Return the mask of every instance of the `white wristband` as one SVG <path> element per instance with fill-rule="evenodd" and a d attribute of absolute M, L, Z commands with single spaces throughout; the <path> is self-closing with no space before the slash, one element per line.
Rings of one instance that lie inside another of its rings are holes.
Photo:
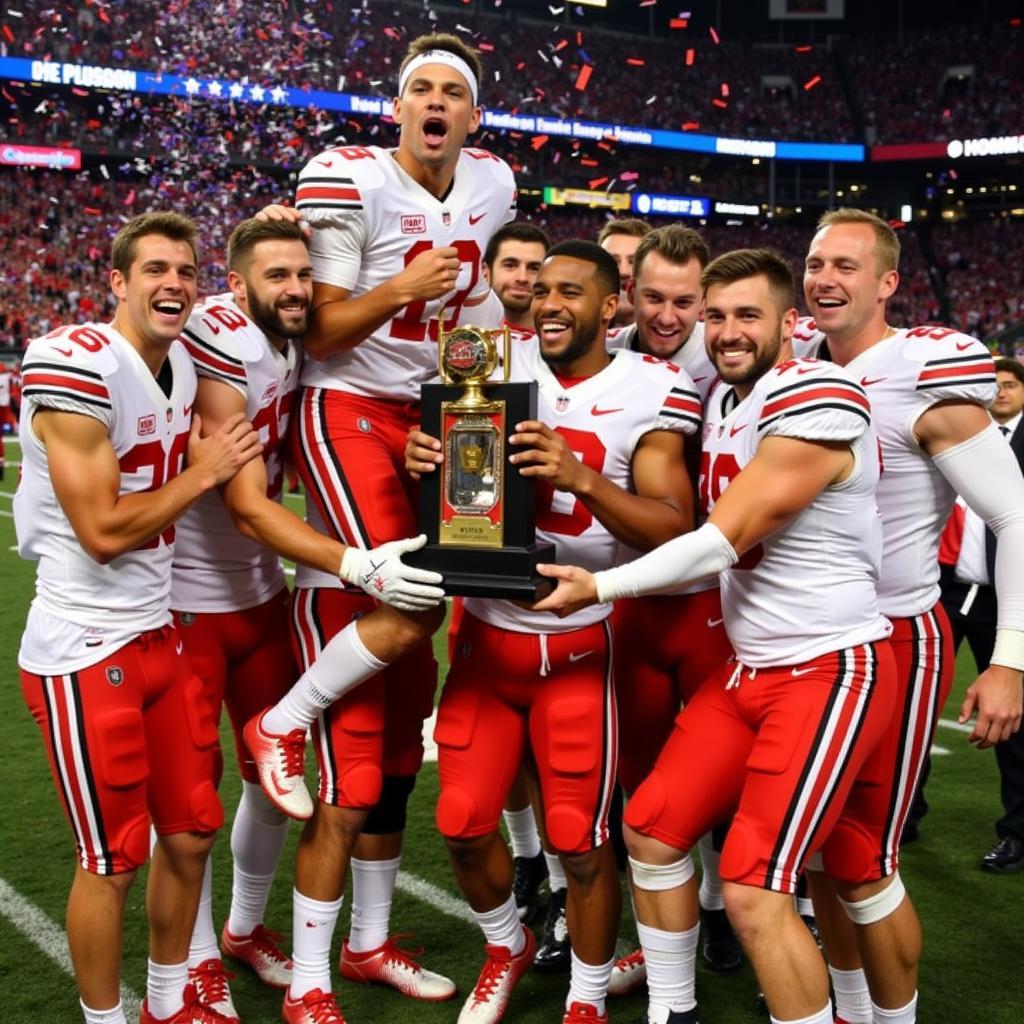
<path fill-rule="evenodd" d="M 993 652 L 990 659 L 990 663 L 1024 672 L 1024 631 L 1006 628 L 997 628 Z"/>

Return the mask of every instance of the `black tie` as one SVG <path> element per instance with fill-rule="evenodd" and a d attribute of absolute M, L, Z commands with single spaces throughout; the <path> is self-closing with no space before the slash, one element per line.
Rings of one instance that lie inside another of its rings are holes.
<path fill-rule="evenodd" d="M 1008 436 L 1010 432 L 1008 427 L 1004 425 L 1000 425 L 999 429 L 1004 437 Z"/>

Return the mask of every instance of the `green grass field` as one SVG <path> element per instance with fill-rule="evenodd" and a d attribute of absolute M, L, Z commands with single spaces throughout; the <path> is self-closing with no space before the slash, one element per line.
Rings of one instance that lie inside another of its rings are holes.
<path fill-rule="evenodd" d="M 920 840 L 904 851 L 902 874 L 918 907 L 926 933 L 918 1019 L 927 1024 L 1019 1024 L 1024 1018 L 1024 987 L 1021 965 L 1024 943 L 1024 874 L 1002 878 L 983 874 L 976 862 L 995 839 L 991 823 L 999 815 L 998 780 L 992 753 L 972 750 L 961 732 L 940 727 L 928 795 L 933 808 L 923 825 Z M 33 568 L 16 555 L 11 506 L 19 447 L 9 442 L 7 479 L 0 484 L 0 628 L 0 741 L 7 807 L 0 835 L 0 977 L 3 987 L 2 1024 L 77 1024 L 81 1019 L 72 979 L 56 961 L 67 962 L 61 922 L 74 861 L 72 841 L 52 788 L 40 738 L 21 699 L 16 662 L 18 642 L 32 590 Z M 432 816 L 437 790 L 436 764 L 427 763 L 413 798 L 403 875 L 392 918 L 394 931 L 415 931 L 427 951 L 424 962 L 456 979 L 461 995 L 447 1004 L 415 1004 L 391 992 L 337 981 L 335 987 L 349 1023 L 441 1024 L 455 1021 L 461 1000 L 475 979 L 482 955 L 481 937 L 458 896 Z M 703 1024 L 758 1024 L 768 1019 L 755 1008 L 755 981 L 749 969 L 721 978 L 699 967 L 698 990 Z M 521 983 L 505 1020 L 533 1024 L 559 1021 L 567 980 L 530 974 Z M 136 996 L 144 991 L 146 952 L 143 884 L 130 897 L 126 926 L 124 982 Z M 279 1019 L 280 996 L 241 974 L 231 988 L 245 1024 L 268 1024 Z M 294 828 L 268 912 L 268 926 L 290 933 L 290 867 L 296 833 Z M 227 912 L 230 878 L 226 834 L 215 849 L 215 917 L 218 928 Z M 638 996 L 609 1005 L 613 1023 L 642 1020 L 645 1002 Z M 963 655 L 946 719 L 951 719 L 973 667 L 969 655 Z M 237 775 L 228 769 L 221 794 L 230 815 L 238 799 Z M 627 921 L 623 923 L 624 946 L 634 937 Z M 348 923 L 344 910 L 336 948 Z"/>

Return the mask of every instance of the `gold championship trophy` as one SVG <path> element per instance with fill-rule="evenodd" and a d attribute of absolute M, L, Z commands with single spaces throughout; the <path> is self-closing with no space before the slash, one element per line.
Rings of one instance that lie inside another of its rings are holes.
<path fill-rule="evenodd" d="M 443 573 L 445 594 L 535 601 L 551 587 L 551 581 L 536 574 L 536 563 L 556 561 L 554 545 L 535 541 L 535 483 L 508 464 L 507 437 L 517 422 L 537 417 L 537 383 L 509 381 L 512 336 L 507 326 L 495 330 L 466 325 L 445 332 L 443 310 L 439 320 L 438 357 L 440 384 L 423 385 L 421 430 L 442 441 L 443 462 L 435 473 L 423 475 L 420 486 L 420 528 L 429 538 L 425 548 L 402 557 L 408 563 Z M 498 337 L 502 339 L 502 380 L 489 381 L 499 365 Z"/>

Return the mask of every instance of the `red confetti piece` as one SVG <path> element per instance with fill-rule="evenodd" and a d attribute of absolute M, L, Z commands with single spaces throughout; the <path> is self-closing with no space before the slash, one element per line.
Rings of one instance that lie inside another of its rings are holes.
<path fill-rule="evenodd" d="M 569 46 L 569 42 L 567 38 L 562 38 L 555 46 L 553 52 L 556 53 Z"/>
<path fill-rule="evenodd" d="M 479 49 L 483 52 L 491 52 L 495 49 L 494 45 L 488 42 L 482 42 L 482 41 L 477 44 Z"/>
<path fill-rule="evenodd" d="M 102 209 L 85 206 L 82 211 L 88 215 L 95 216 L 100 216 L 102 213 Z"/>
<path fill-rule="evenodd" d="M 607 152 L 613 152 L 613 146 L 607 142 L 602 141 L 597 143 L 597 147 Z"/>
<path fill-rule="evenodd" d="M 9 26 L 5 23 L 2 27 L 3 33 L 8 42 L 14 43 L 15 37 Z"/>
<path fill-rule="evenodd" d="M 2 93 L 3 97 L 10 103 L 14 103 L 14 99 L 12 95 L 8 93 L 6 89 L 0 89 L 0 93 Z"/>
<path fill-rule="evenodd" d="M 388 26 L 383 29 L 385 35 L 397 41 L 401 41 L 401 35 L 395 28 Z"/>
<path fill-rule="evenodd" d="M 694 65 L 695 55 L 695 50 L 691 48 L 686 50 L 685 63 L 687 67 Z"/>
<path fill-rule="evenodd" d="M 1018 17 L 1010 18 L 1009 25 L 1012 27 L 1016 28 L 1020 27 L 1022 23 L 1022 19 Z"/>
<path fill-rule="evenodd" d="M 803 90 L 808 91 L 818 85 L 822 80 L 822 75 L 815 75 L 803 84 Z"/>
<path fill-rule="evenodd" d="M 723 82 L 721 85 L 721 93 L 723 97 L 729 97 L 729 86 L 727 82 Z"/>
<path fill-rule="evenodd" d="M 645 60 L 638 58 L 629 57 L 626 62 L 628 66 L 641 67 L 645 66 Z"/>
<path fill-rule="evenodd" d="M 598 178 L 592 179 L 588 182 L 588 186 L 592 191 L 607 183 L 609 180 L 608 176 L 604 176 Z"/>
<path fill-rule="evenodd" d="M 728 103 L 722 99 L 716 98 L 712 100 L 712 104 L 719 108 L 724 109 L 728 107 Z"/>
<path fill-rule="evenodd" d="M 669 22 L 669 30 L 677 30 L 686 29 L 688 26 L 688 20 L 684 18 L 672 18 Z"/>
<path fill-rule="evenodd" d="M 813 47 L 809 45 L 795 47 L 795 52 L 800 53 L 808 53 L 813 51 Z"/>
<path fill-rule="evenodd" d="M 516 65 L 516 70 L 522 70 L 526 67 L 526 63 L 522 61 Z"/>
<path fill-rule="evenodd" d="M 717 31 L 713 26 L 709 30 L 711 38 L 716 45 L 720 44 L 720 39 Z"/>
<path fill-rule="evenodd" d="M 255 31 L 256 36 L 262 41 L 269 41 L 269 37 L 267 33 L 261 28 L 257 28 Z"/>
<path fill-rule="evenodd" d="M 686 131 L 695 131 L 700 129 L 700 121 L 688 121 L 682 123 L 681 130 Z"/>
<path fill-rule="evenodd" d="M 585 63 L 581 68 L 575 83 L 575 88 L 579 91 L 584 91 L 586 88 L 593 71 L 593 67 Z"/>
<path fill-rule="evenodd" d="M 89 91 L 78 87 L 73 87 L 71 91 L 75 95 L 84 97 L 89 95 Z"/>
<path fill-rule="evenodd" d="M 534 137 L 533 138 L 530 144 L 535 151 L 539 151 L 549 140 L 549 135 L 539 135 Z"/>
<path fill-rule="evenodd" d="M 109 16 L 104 9 L 101 8 L 98 12 L 98 18 L 105 23 L 109 24 L 110 20 Z"/>
<path fill-rule="evenodd" d="M 600 165 L 597 160 L 590 158 L 581 158 L 580 161 L 581 166 L 590 167 L 596 167 Z"/>
<path fill-rule="evenodd" d="M 636 179 L 639 177 L 639 173 L 635 171 L 625 171 L 620 174 L 621 179 L 624 181 L 631 181 Z"/>

